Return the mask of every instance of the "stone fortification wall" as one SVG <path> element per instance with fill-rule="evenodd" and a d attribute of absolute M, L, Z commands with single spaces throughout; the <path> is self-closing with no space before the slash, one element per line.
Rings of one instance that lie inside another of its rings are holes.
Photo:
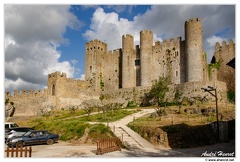
<path fill-rule="evenodd" d="M 100 78 L 100 82 L 96 84 L 101 84 L 102 81 L 104 85 L 100 86 L 101 91 L 102 90 L 107 89 L 111 89 L 116 90 L 114 89 L 119 89 L 120 79 L 119 81 L 120 76 L 120 72 L 119 68 L 120 64 L 120 56 L 122 52 L 122 49 L 116 49 L 118 50 L 108 51 L 108 53 L 106 55 L 102 55 L 102 72 L 100 76 L 99 76 Z"/>
<path fill-rule="evenodd" d="M 208 86 L 215 87 L 216 87 L 217 91 L 218 101 L 220 102 L 224 102 L 224 104 L 227 100 L 226 85 L 226 83 L 219 81 L 208 81 L 204 82 L 188 82 L 181 84 L 175 85 L 175 89 L 177 89 L 184 94 L 182 95 L 188 98 L 199 97 L 203 98 L 204 97 L 210 101 L 215 101 L 215 99 L 212 95 L 207 92 L 205 92 L 200 88 L 207 88 Z"/>
<path fill-rule="evenodd" d="M 68 79 L 66 73 L 61 73 L 57 71 L 57 72 L 49 74 L 48 77 L 48 87 L 47 89 L 48 95 L 54 96 L 69 97 L 71 98 L 78 97 L 79 92 L 80 92 L 87 89 L 87 85 L 85 81 L 69 78 Z"/>
<path fill-rule="evenodd" d="M 231 39 L 227 45 L 226 41 L 223 41 L 221 46 L 218 42 L 217 42 L 215 46 L 214 59 L 215 60 L 212 60 L 213 63 L 220 62 L 220 68 L 218 69 L 211 69 L 216 71 L 211 71 L 211 77 L 212 79 L 216 79 L 217 78 L 219 80 L 227 83 L 227 86 L 228 90 L 233 91 L 235 91 L 235 69 L 234 69 L 226 64 L 234 58 L 235 58 L 235 44 Z"/>
<path fill-rule="evenodd" d="M 27 116 L 36 115 L 38 111 L 41 107 L 43 102 L 45 101 L 47 97 L 46 93 L 42 93 L 39 89 L 36 94 L 34 90 L 29 91 L 25 90 L 23 91 L 15 91 L 13 95 L 12 95 L 8 92 L 5 93 L 5 99 L 9 99 L 10 101 L 14 103 L 15 110 L 14 115 L 15 116 Z M 29 92 L 31 93 L 28 93 Z"/>
<path fill-rule="evenodd" d="M 126 107 L 128 103 L 128 102 L 135 101 L 140 105 L 141 101 L 141 97 L 150 90 L 151 87 L 135 87 L 133 88 L 124 88 L 113 91 L 104 91 L 100 93 L 100 94 L 104 96 L 103 104 L 112 103 L 119 103 L 123 104 L 123 107 Z"/>
<path fill-rule="evenodd" d="M 223 102 L 225 103 L 227 99 L 226 89 L 226 85 L 224 82 L 216 81 L 209 81 L 205 82 L 188 82 L 180 84 L 175 84 L 169 85 L 169 92 L 165 95 L 168 100 L 168 102 L 172 102 L 174 99 L 174 95 L 176 91 L 177 90 L 178 90 L 182 93 L 182 97 L 185 97 L 191 100 L 198 97 L 203 98 L 205 97 L 208 101 L 215 101 L 214 97 L 208 93 L 203 91 L 201 88 L 207 88 L 207 86 L 210 86 L 218 88 L 217 89 L 218 102 Z M 140 105 L 145 94 L 149 92 L 152 86 L 149 86 L 145 87 L 125 88 L 113 91 L 105 91 L 100 93 L 105 96 L 103 102 L 106 103 L 113 103 L 111 102 L 121 103 L 125 105 L 126 107 L 129 102 L 134 101 Z"/>
<path fill-rule="evenodd" d="M 41 112 L 46 112 L 52 109 L 58 109 L 71 107 L 80 105 L 83 100 L 88 100 L 99 95 L 96 92 L 88 90 L 85 81 L 72 79 L 71 78 L 67 78 L 66 73 L 55 72 L 48 75 L 48 87 L 44 91 L 40 90 L 34 91 L 36 90 L 23 90 L 21 91 L 15 90 L 13 94 L 9 92 L 5 92 L 5 99 L 9 99 L 10 101 L 14 103 L 15 108 L 15 116 L 22 116 L 27 115 L 29 116 L 34 115 L 41 114 Z"/>
<path fill-rule="evenodd" d="M 179 52 L 181 52 L 181 37 L 178 37 L 176 41 L 175 42 L 173 38 L 171 38 L 169 42 L 167 40 L 163 40 L 163 41 L 162 45 L 159 41 L 157 42 L 155 42 L 155 46 L 153 46 L 152 63 L 152 73 L 150 73 L 148 74 L 152 76 L 152 80 L 158 79 L 160 77 L 158 76 L 165 77 L 170 77 L 172 83 L 178 84 L 182 81 L 180 81 L 180 76 L 184 74 L 181 74 L 186 72 L 180 70 L 181 64 L 181 55 L 183 55 L 184 54 Z"/>

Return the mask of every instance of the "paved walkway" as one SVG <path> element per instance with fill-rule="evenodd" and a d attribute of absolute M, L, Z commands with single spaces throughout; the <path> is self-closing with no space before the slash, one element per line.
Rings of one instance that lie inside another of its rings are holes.
<path fill-rule="evenodd" d="M 129 149 L 134 149 L 139 148 L 137 149 L 150 148 L 154 148 L 154 145 L 153 145 L 143 138 L 137 133 L 128 127 L 127 128 L 127 124 L 140 117 L 147 114 L 155 112 L 155 110 L 153 109 L 141 109 L 143 110 L 139 112 L 125 117 L 120 120 L 113 122 L 109 122 L 109 126 L 114 134 L 122 139 L 125 146 Z"/>

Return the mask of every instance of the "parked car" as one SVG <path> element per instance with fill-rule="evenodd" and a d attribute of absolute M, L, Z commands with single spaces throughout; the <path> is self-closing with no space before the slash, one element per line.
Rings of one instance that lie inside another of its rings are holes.
<path fill-rule="evenodd" d="M 27 145 L 42 144 L 46 144 L 50 145 L 58 141 L 59 137 L 57 134 L 52 134 L 49 132 L 45 130 L 33 130 L 29 131 L 22 136 L 21 137 L 17 137 L 9 138 L 6 142 L 6 144 L 10 147 L 19 147 Z"/>
<path fill-rule="evenodd" d="M 23 135 L 27 132 L 31 130 L 35 130 L 34 129 L 27 127 L 13 127 L 15 128 L 10 128 L 6 130 L 5 131 L 5 144 L 7 140 L 8 139 L 14 137 L 18 137 Z"/>
<path fill-rule="evenodd" d="M 19 127 L 16 123 L 12 122 L 5 122 L 5 130 L 10 128 Z"/>

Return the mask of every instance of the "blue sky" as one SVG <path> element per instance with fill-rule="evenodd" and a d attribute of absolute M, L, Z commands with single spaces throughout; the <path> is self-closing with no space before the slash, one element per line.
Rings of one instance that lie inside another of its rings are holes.
<path fill-rule="evenodd" d="M 11 92 L 15 89 L 21 90 L 40 89 L 46 88 L 47 80 L 47 74 L 57 71 L 67 72 L 67 77 L 79 79 L 84 78 L 85 56 L 85 44 L 91 40 L 98 39 L 107 43 L 110 50 L 121 48 L 121 35 L 130 34 L 134 36 L 135 44 L 139 44 L 139 34 L 141 30 L 147 29 L 153 31 L 155 41 L 161 41 L 164 39 L 176 38 L 181 36 L 184 41 L 184 22 L 193 17 L 198 17 L 202 18 L 203 32 L 203 48 L 207 53 L 209 62 L 213 54 L 215 42 L 221 42 L 224 40 L 228 41 L 231 39 L 235 42 L 235 5 L 162 5 L 158 4 L 152 5 L 72 5 L 62 4 L 60 5 L 4 5 L 4 45 L 5 61 L 4 65 L 5 71 L 5 91 Z"/>

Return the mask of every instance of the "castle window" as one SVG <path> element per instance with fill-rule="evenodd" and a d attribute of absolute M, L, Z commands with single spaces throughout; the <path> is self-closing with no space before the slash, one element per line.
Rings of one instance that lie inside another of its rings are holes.
<path fill-rule="evenodd" d="M 176 76 L 178 76 L 178 71 L 176 71 Z"/>
<path fill-rule="evenodd" d="M 135 66 L 140 66 L 140 60 L 135 60 Z"/>
<path fill-rule="evenodd" d="M 92 66 L 90 66 L 90 70 L 92 70 Z"/>
<path fill-rule="evenodd" d="M 52 90 L 52 95 L 55 96 L 55 85 L 53 83 Z"/>

